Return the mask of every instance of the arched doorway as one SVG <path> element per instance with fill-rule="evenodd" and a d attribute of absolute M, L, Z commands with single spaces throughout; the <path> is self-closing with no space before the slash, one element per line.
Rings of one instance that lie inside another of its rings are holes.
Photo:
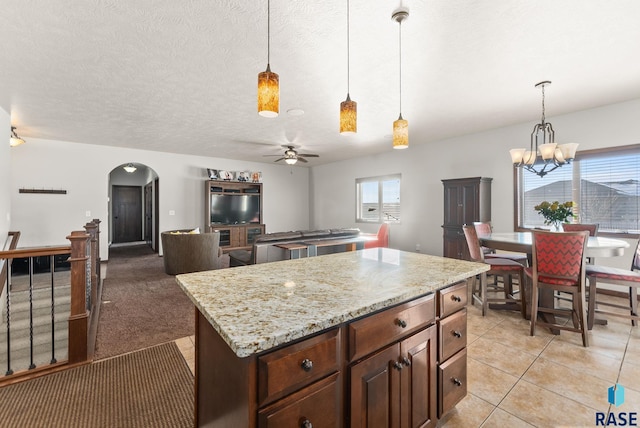
<path fill-rule="evenodd" d="M 109 174 L 109 245 L 125 245 L 146 243 L 157 253 L 159 242 L 159 177 L 153 169 L 144 164 L 132 162 L 120 165 L 112 170 Z"/>

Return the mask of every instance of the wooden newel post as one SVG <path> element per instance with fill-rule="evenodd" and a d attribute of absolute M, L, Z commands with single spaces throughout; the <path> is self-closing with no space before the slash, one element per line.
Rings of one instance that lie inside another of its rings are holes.
<path fill-rule="evenodd" d="M 92 222 L 96 227 L 96 232 L 95 236 L 96 242 L 96 259 L 95 268 L 97 277 L 99 285 L 101 278 L 101 268 L 100 245 L 100 227 L 101 219 L 93 219 Z"/>
<path fill-rule="evenodd" d="M 84 227 L 87 232 L 90 236 L 90 241 L 91 279 L 91 306 L 90 308 L 92 313 L 96 304 L 98 284 L 98 276 L 99 266 L 97 266 L 97 248 L 98 244 L 97 239 L 97 234 L 98 226 L 92 222 L 88 222 Z"/>
<path fill-rule="evenodd" d="M 68 335 L 68 362 L 71 364 L 86 361 L 88 354 L 88 313 L 86 305 L 86 266 L 88 257 L 86 253 L 86 246 L 90 235 L 83 231 L 73 231 L 67 238 L 71 243 L 71 255 L 69 260 L 71 265 L 71 299 Z"/>

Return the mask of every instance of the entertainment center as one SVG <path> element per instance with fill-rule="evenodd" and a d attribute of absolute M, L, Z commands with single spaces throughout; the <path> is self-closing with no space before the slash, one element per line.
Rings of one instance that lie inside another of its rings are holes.
<path fill-rule="evenodd" d="M 205 230 L 209 232 L 220 231 L 220 246 L 226 252 L 237 249 L 249 249 L 254 243 L 256 236 L 265 233 L 265 226 L 262 222 L 262 183 L 207 180 L 205 184 Z"/>

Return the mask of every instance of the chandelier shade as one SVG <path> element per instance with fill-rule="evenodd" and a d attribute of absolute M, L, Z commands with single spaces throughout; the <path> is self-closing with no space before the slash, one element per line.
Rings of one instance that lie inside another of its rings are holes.
<path fill-rule="evenodd" d="M 549 81 L 543 81 L 534 86 L 540 87 L 542 92 L 542 115 L 541 122 L 535 125 L 531 135 L 530 146 L 529 150 L 522 148 L 511 149 L 510 154 L 514 167 L 519 168 L 523 168 L 541 177 L 543 177 L 560 166 L 571 163 L 575 157 L 578 145 L 577 143 L 568 143 L 559 145 L 555 143 L 555 133 L 551 124 L 545 121 L 545 95 L 544 88 L 552 83 Z"/>
<path fill-rule="evenodd" d="M 266 70 L 258 74 L 258 87 L 257 94 L 258 114 L 264 117 L 273 118 L 277 117 L 279 113 L 279 76 L 270 70 L 270 1 L 268 0 L 267 11 L 268 18 L 267 45 L 267 65 Z"/>

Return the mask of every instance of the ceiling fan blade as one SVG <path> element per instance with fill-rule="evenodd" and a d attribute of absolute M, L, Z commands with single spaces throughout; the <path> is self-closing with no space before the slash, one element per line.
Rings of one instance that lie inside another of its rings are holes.
<path fill-rule="evenodd" d="M 275 160 L 274 162 L 278 162 L 279 161 L 287 159 L 283 157 L 280 158 Z"/>
<path fill-rule="evenodd" d="M 301 162 L 305 163 L 309 162 L 307 160 L 300 156 L 299 157 L 298 155 L 297 160 Z"/>
<path fill-rule="evenodd" d="M 315 154 L 298 154 L 298 156 L 311 157 L 319 157 L 319 155 Z"/>
<path fill-rule="evenodd" d="M 283 156 L 280 154 L 273 154 L 271 155 L 263 155 L 263 157 L 270 157 L 279 156 Z"/>

